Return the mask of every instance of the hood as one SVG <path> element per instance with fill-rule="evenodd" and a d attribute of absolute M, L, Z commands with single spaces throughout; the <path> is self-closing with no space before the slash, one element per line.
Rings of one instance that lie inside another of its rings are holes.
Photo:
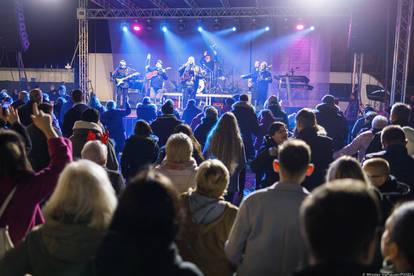
<path fill-rule="evenodd" d="M 99 124 L 91 122 L 83 121 L 77 121 L 74 123 L 73 130 L 81 129 L 94 130 L 102 134 L 103 133 L 103 129 Z"/>
<path fill-rule="evenodd" d="M 226 205 L 225 201 L 220 200 L 215 198 L 211 198 L 200 194 L 196 192 L 192 193 L 189 193 L 188 199 L 188 203 L 190 211 L 192 215 L 192 219 L 194 223 L 199 224 L 207 224 L 211 223 L 217 219 L 218 217 L 222 215 L 225 209 Z"/>
<path fill-rule="evenodd" d="M 49 220 L 46 224 L 41 227 L 42 239 L 49 254 L 59 260 L 70 262 L 83 262 L 92 259 L 95 255 L 100 243 L 103 233 L 102 231 L 98 231 L 89 227 L 85 224 L 65 224 L 59 223 Z"/>
<path fill-rule="evenodd" d="M 232 105 L 232 109 L 239 108 L 244 108 L 252 110 L 255 112 L 255 108 L 250 104 L 248 102 L 240 101 L 238 102 L 237 102 Z"/>
<path fill-rule="evenodd" d="M 339 108 L 337 106 L 324 103 L 323 103 L 316 105 L 316 109 L 320 112 L 327 113 L 335 113 L 335 114 L 339 112 Z"/>
<path fill-rule="evenodd" d="M 190 161 L 182 163 L 176 163 L 168 161 L 167 161 L 166 157 L 161 163 L 159 166 L 161 168 L 165 170 L 167 170 L 171 172 L 178 171 L 186 170 L 193 171 L 197 169 L 197 164 L 194 158 L 191 158 Z"/>

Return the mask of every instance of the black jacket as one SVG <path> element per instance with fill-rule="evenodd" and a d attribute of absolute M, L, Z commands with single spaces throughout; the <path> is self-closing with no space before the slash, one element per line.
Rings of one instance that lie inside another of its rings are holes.
<path fill-rule="evenodd" d="M 327 136 L 333 139 L 333 146 L 334 150 L 339 150 L 345 146 L 348 133 L 348 129 L 347 122 L 344 116 L 341 114 L 336 106 L 325 104 L 319 104 L 316 108 L 317 110 L 316 117 L 318 124 L 325 128 L 326 132 L 327 132 Z"/>
<path fill-rule="evenodd" d="M 197 139 L 203 150 L 207 139 L 208 135 L 211 130 L 216 124 L 218 120 L 217 119 L 207 118 L 203 118 L 201 123 L 195 128 L 194 133 L 195 138 Z"/>
<path fill-rule="evenodd" d="M 123 150 L 125 143 L 125 130 L 124 125 L 123 118 L 127 116 L 131 113 L 131 109 L 129 103 L 126 103 L 126 109 L 117 109 L 105 111 L 101 116 L 101 122 L 109 132 L 110 138 L 114 139 L 115 143 L 115 149 L 117 153 L 121 152 Z"/>
<path fill-rule="evenodd" d="M 281 122 L 285 123 L 288 128 L 288 117 L 286 113 L 282 110 L 281 109 L 279 105 L 271 104 L 273 105 L 268 105 L 268 109 L 271 111 L 277 122 Z"/>
<path fill-rule="evenodd" d="M 191 122 L 195 116 L 202 112 L 201 110 L 194 106 L 188 106 L 183 112 L 182 119 L 186 124 L 190 125 L 191 123 Z"/>
<path fill-rule="evenodd" d="M 245 148 L 246 154 L 247 159 L 253 159 L 255 154 L 253 143 L 253 136 L 258 136 L 259 132 L 259 126 L 255 110 L 252 105 L 246 102 L 240 101 L 232 105 L 232 111 L 237 119 L 238 124 L 242 137 Z"/>
<path fill-rule="evenodd" d="M 64 116 L 62 127 L 62 132 L 63 136 L 68 138 L 72 135 L 74 123 L 79 120 L 80 120 L 82 113 L 89 108 L 86 104 L 80 103 L 74 106 L 68 110 Z"/>
<path fill-rule="evenodd" d="M 31 116 L 32 114 L 32 107 L 34 102 L 32 101 L 30 101 L 23 105 L 18 108 L 18 112 L 20 119 L 22 125 L 27 126 L 31 124 L 32 122 Z"/>
<path fill-rule="evenodd" d="M 182 121 L 178 120 L 175 115 L 171 114 L 166 114 L 159 116 L 156 120 L 152 122 L 151 127 L 154 134 L 155 135 L 159 137 L 158 145 L 161 147 L 165 145 L 167 140 L 172 133 L 173 135 L 174 129 L 177 125 L 178 125 L 182 123 Z"/>
<path fill-rule="evenodd" d="M 388 146 L 386 150 L 375 153 L 368 154 L 366 157 L 367 159 L 377 157 L 383 158 L 383 159 L 387 160 L 390 166 L 390 173 L 396 177 L 398 181 L 400 181 L 412 186 L 414 185 L 414 175 L 413 171 L 414 167 L 414 158 L 408 155 L 406 146 L 404 145 L 395 144 Z"/>
<path fill-rule="evenodd" d="M 123 176 L 127 179 L 133 176 L 141 169 L 148 165 L 153 164 L 157 160 L 159 149 L 156 141 L 155 141 L 149 137 L 140 136 L 136 135 L 132 135 L 127 139 L 121 159 L 121 169 Z"/>
<path fill-rule="evenodd" d="M 316 131 L 311 128 L 302 130 L 295 137 L 304 141 L 310 146 L 311 150 L 311 163 L 314 163 L 315 169 L 312 175 L 306 178 L 303 184 L 304 187 L 311 191 L 312 190 L 325 182 L 325 178 L 326 172 L 330 164 L 333 160 L 333 142 L 331 138 L 324 136 L 318 135 Z"/>
<path fill-rule="evenodd" d="M 137 106 L 136 112 L 137 114 L 137 119 L 140 120 L 144 120 L 150 123 L 157 118 L 157 109 L 156 105 L 152 104 L 145 104 L 139 103 Z"/>
<path fill-rule="evenodd" d="M 105 168 L 104 168 L 107 173 L 109 179 L 113 188 L 114 188 L 115 194 L 119 197 L 124 189 L 125 189 L 125 182 L 121 174 L 117 171 L 112 170 Z"/>
<path fill-rule="evenodd" d="M 252 171 L 256 174 L 256 189 L 260 187 L 261 188 L 268 187 L 272 185 L 279 180 L 279 174 L 274 171 L 273 166 L 273 162 L 277 157 L 277 145 L 270 136 L 266 136 L 264 139 L 263 144 L 256 157 L 251 163 L 251 167 Z M 273 151 L 272 156 L 270 151 Z"/>

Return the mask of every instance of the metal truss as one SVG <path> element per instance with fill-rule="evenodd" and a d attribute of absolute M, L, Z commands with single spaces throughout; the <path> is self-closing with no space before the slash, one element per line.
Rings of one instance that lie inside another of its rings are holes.
<path fill-rule="evenodd" d="M 411 29 L 412 23 L 414 4 L 414 0 L 398 0 L 398 6 L 396 24 L 394 51 L 393 63 L 392 80 L 391 88 L 390 105 L 394 104 L 396 102 L 406 102 L 406 92 L 408 68 L 410 44 Z"/>
<path fill-rule="evenodd" d="M 79 4 L 77 12 L 77 16 L 79 24 L 79 83 L 79 89 L 84 92 L 88 92 L 88 79 L 89 81 L 88 72 L 88 20 L 86 15 L 87 5 L 87 0 L 79 0 Z"/>
<path fill-rule="evenodd" d="M 199 8 L 199 6 L 195 0 L 184 0 L 185 3 L 191 8 Z"/>
<path fill-rule="evenodd" d="M 245 17 L 297 17 L 304 16 L 327 17 L 350 17 L 350 11 L 344 9 L 335 11 L 324 11 L 321 9 L 307 12 L 296 7 L 215 7 L 211 8 L 167 8 L 145 9 L 87 9 L 87 19 L 122 19 L 149 18 L 158 19 L 173 18 L 177 19 L 182 18 L 232 18 L 236 17 L 240 18 Z M 153 2 L 155 1 L 160 2 L 159 0 L 150 0 Z"/>
<path fill-rule="evenodd" d="M 362 77 L 363 73 L 364 55 L 363 53 L 354 53 L 353 62 L 352 83 L 352 96 L 354 97 L 354 101 L 358 107 L 360 106 L 361 102 Z M 359 114 L 358 113 L 359 108 L 357 108 L 356 107 L 354 114 L 348 114 L 348 119 L 355 120 L 356 120 Z"/>
<path fill-rule="evenodd" d="M 150 2 L 158 8 L 162 10 L 165 10 L 169 8 L 167 4 L 161 0 L 150 0 Z"/>

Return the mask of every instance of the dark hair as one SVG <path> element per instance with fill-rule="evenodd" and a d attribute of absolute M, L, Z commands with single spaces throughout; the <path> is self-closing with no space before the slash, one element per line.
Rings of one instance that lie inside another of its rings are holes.
<path fill-rule="evenodd" d="M 81 90 L 77 89 L 76 89 L 71 92 L 71 96 L 72 100 L 74 103 L 81 102 L 83 98 L 83 94 Z"/>
<path fill-rule="evenodd" d="M 322 102 L 326 104 L 333 105 L 335 104 L 335 97 L 329 94 L 325 95 L 324 95 L 322 99 Z"/>
<path fill-rule="evenodd" d="M 38 109 L 44 112 L 45 113 L 50 114 L 50 116 L 53 112 L 53 106 L 51 104 L 43 102 L 38 105 Z"/>
<path fill-rule="evenodd" d="M 366 184 L 358 180 L 350 179 L 342 179 L 330 182 L 320 186 L 313 191 L 311 196 L 306 198 L 301 207 L 301 222 L 306 240 L 312 255 L 320 262 L 339 261 L 359 261 L 361 257 L 367 254 L 370 243 L 375 239 L 377 227 L 380 221 L 379 207 L 376 195 L 372 189 L 367 188 Z"/>
<path fill-rule="evenodd" d="M 0 129 L 0 179 L 4 179 L 6 177 L 10 177 L 12 180 L 16 180 L 25 175 L 33 171 L 30 163 L 27 157 L 27 154 L 25 149 L 25 145 L 22 138 L 19 134 L 15 132 L 10 130 Z"/>
<path fill-rule="evenodd" d="M 135 124 L 134 133 L 135 135 L 139 135 L 147 137 L 149 136 L 153 133 L 150 125 L 144 120 L 138 120 Z"/>
<path fill-rule="evenodd" d="M 168 100 L 162 105 L 161 110 L 163 114 L 173 114 L 174 112 L 174 107 L 172 101 L 173 100 Z"/>
<path fill-rule="evenodd" d="M 270 125 L 268 133 L 271 137 L 272 136 L 277 132 L 283 127 L 287 127 L 286 126 L 283 122 L 274 122 Z"/>
<path fill-rule="evenodd" d="M 193 99 L 191 99 L 187 101 L 187 107 L 191 106 L 195 106 L 196 105 L 196 101 Z"/>
<path fill-rule="evenodd" d="M 80 120 L 89 122 L 98 123 L 99 122 L 100 116 L 99 111 L 93 108 L 87 108 L 81 115 L 81 116 Z"/>
<path fill-rule="evenodd" d="M 177 125 L 174 129 L 174 133 L 183 133 L 187 135 L 191 140 L 193 145 L 193 151 L 195 151 L 199 158 L 202 160 L 204 159 L 202 153 L 201 145 L 195 137 L 193 132 L 190 126 L 187 124 L 182 123 L 182 124 Z"/>
<path fill-rule="evenodd" d="M 395 144 L 400 144 L 405 145 L 406 143 L 406 138 L 405 134 L 403 130 L 400 126 L 395 125 L 391 125 L 386 127 L 382 130 L 381 136 L 381 140 L 383 145 L 388 144 L 386 145 Z"/>
<path fill-rule="evenodd" d="M 241 101 L 245 101 L 245 102 L 249 101 L 249 96 L 246 94 L 241 94 L 240 97 L 239 101 L 240 100 Z"/>
<path fill-rule="evenodd" d="M 120 198 L 119 202 L 109 229 L 127 237 L 132 237 L 136 242 L 136 246 L 154 252 L 168 248 L 175 239 L 178 233 L 183 216 L 179 203 L 178 196 L 169 179 L 162 175 L 153 171 L 147 171 L 138 175 L 132 179 Z"/>
<path fill-rule="evenodd" d="M 207 107 L 204 111 L 205 117 L 208 118 L 217 119 L 218 117 L 218 112 L 216 108 L 212 106 L 207 106 Z"/>
<path fill-rule="evenodd" d="M 402 126 L 406 126 L 409 123 L 410 119 L 411 111 L 411 107 L 408 105 L 404 103 L 396 103 L 392 106 L 391 110 L 391 114 L 395 116 L 395 121 L 391 122 L 393 124 L 398 124 Z"/>
<path fill-rule="evenodd" d="M 390 236 L 392 241 L 394 241 L 397 245 L 399 250 L 405 258 L 409 265 L 411 269 L 414 269 L 414 253 L 413 249 L 414 245 L 414 234 L 413 236 L 414 228 L 414 202 L 407 202 L 402 205 L 395 210 L 392 215 L 391 231 Z"/>
<path fill-rule="evenodd" d="M 280 165 L 284 172 L 292 176 L 301 175 L 307 168 L 310 162 L 311 158 L 311 151 L 309 146 L 305 142 L 296 139 L 292 139 L 285 142 L 280 146 L 278 154 L 278 158 Z"/>
<path fill-rule="evenodd" d="M 225 104 L 229 106 L 233 105 L 235 102 L 234 98 L 226 98 L 225 100 Z"/>
<path fill-rule="evenodd" d="M 313 128 L 316 132 L 317 130 L 317 124 L 316 117 L 314 113 L 311 109 L 306 108 L 302 108 L 296 115 L 296 120 L 297 124 L 299 121 L 300 123 L 304 129 L 307 128 Z"/>

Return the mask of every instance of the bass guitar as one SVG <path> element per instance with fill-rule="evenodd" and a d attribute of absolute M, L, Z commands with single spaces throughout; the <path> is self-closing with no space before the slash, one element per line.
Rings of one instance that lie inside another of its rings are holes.
<path fill-rule="evenodd" d="M 126 82 L 127 80 L 133 77 L 140 75 L 140 73 L 138 72 L 134 72 L 136 73 L 133 73 L 125 77 L 121 78 L 115 78 L 116 86 L 119 86 Z"/>

